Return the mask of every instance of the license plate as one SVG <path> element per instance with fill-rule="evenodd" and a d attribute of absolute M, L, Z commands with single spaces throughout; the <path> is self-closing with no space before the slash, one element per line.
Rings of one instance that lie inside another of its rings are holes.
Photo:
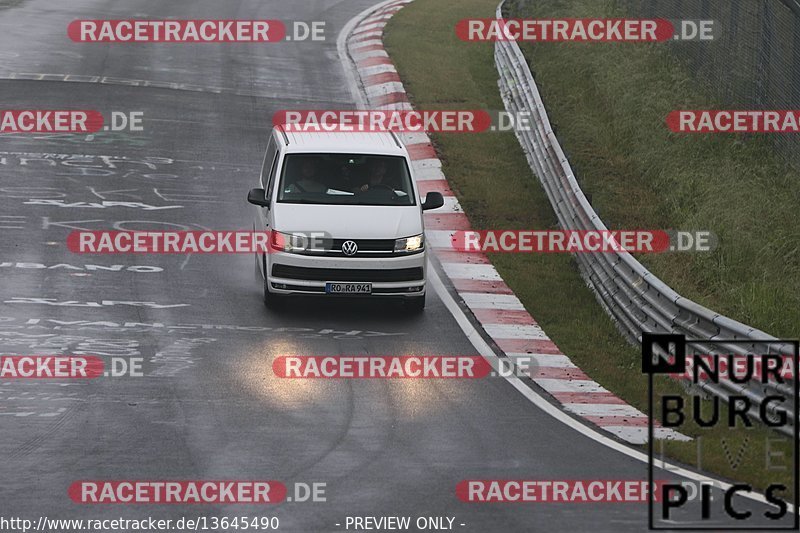
<path fill-rule="evenodd" d="M 371 294 L 372 288 L 372 283 L 343 283 L 327 282 L 325 288 L 326 293 L 331 294 Z"/>

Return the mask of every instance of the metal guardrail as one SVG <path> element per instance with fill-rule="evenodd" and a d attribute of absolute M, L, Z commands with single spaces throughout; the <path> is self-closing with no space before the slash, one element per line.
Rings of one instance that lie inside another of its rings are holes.
<path fill-rule="evenodd" d="M 761 331 L 712 311 L 678 294 L 626 252 L 615 253 L 574 253 L 583 277 L 604 309 L 631 343 L 640 345 L 642 332 L 683 334 L 689 339 L 707 339 L 706 343 L 687 344 L 687 353 L 708 354 L 779 354 L 791 357 L 792 345 L 765 342 L 778 340 Z M 537 87 L 527 62 L 515 40 L 498 40 L 495 44 L 495 62 L 499 75 L 499 87 L 507 111 L 511 113 L 527 112 L 533 127 L 526 131 L 517 130 L 516 134 L 531 167 L 545 190 L 563 230 L 608 230 L 580 188 L 568 161 L 553 131 Z M 793 405 L 793 386 L 789 383 L 764 384 L 753 381 L 743 385 L 720 379 L 720 383 L 703 382 L 699 387 L 705 392 L 726 401 L 730 395 L 745 395 L 753 402 L 752 414 L 756 415 L 765 396 L 778 394 L 786 399 L 785 405 Z M 497 7 L 496 18 L 502 19 L 503 0 Z M 748 341 L 740 344 L 725 344 L 722 339 Z M 784 408 L 790 421 L 794 418 L 793 408 Z M 784 427 L 781 431 L 791 435 L 794 427 Z M 770 415 L 774 415 L 775 407 L 773 403 Z"/>

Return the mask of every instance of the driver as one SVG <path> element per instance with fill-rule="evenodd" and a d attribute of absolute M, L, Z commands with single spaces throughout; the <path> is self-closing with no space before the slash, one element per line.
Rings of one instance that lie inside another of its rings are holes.
<path fill-rule="evenodd" d="M 292 184 L 287 188 L 287 192 L 311 192 L 315 193 L 324 192 L 328 189 L 322 182 L 318 174 L 318 165 L 312 158 L 305 158 L 302 163 L 300 177 Z"/>
<path fill-rule="evenodd" d="M 368 178 L 367 182 L 360 186 L 355 188 L 352 192 L 365 192 L 379 188 L 386 188 L 393 189 L 390 185 L 385 182 L 387 171 L 386 161 L 383 159 L 372 159 L 369 164 L 368 173 Z"/>

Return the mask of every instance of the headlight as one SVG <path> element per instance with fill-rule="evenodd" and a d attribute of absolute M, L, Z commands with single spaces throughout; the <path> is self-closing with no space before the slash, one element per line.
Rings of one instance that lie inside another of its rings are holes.
<path fill-rule="evenodd" d="M 397 239 L 395 242 L 394 252 L 414 252 L 422 250 L 424 247 L 424 236 L 421 234 L 412 237 Z"/>
<path fill-rule="evenodd" d="M 274 231 L 271 234 L 270 244 L 272 249 L 276 251 L 291 252 L 302 252 L 307 250 L 308 246 L 308 239 L 305 235 L 299 234 L 291 234 Z"/>

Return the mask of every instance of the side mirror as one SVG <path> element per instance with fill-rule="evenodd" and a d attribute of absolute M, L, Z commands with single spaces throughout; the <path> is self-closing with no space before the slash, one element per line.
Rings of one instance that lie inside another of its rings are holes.
<path fill-rule="evenodd" d="M 266 199 L 266 193 L 264 189 L 258 188 L 254 188 L 249 191 L 247 199 L 249 203 L 263 207 L 269 207 L 270 203 L 268 199 Z"/>
<path fill-rule="evenodd" d="M 430 210 L 439 208 L 444 205 L 444 198 L 440 192 L 430 192 L 426 195 L 426 199 L 422 205 L 422 210 Z"/>

